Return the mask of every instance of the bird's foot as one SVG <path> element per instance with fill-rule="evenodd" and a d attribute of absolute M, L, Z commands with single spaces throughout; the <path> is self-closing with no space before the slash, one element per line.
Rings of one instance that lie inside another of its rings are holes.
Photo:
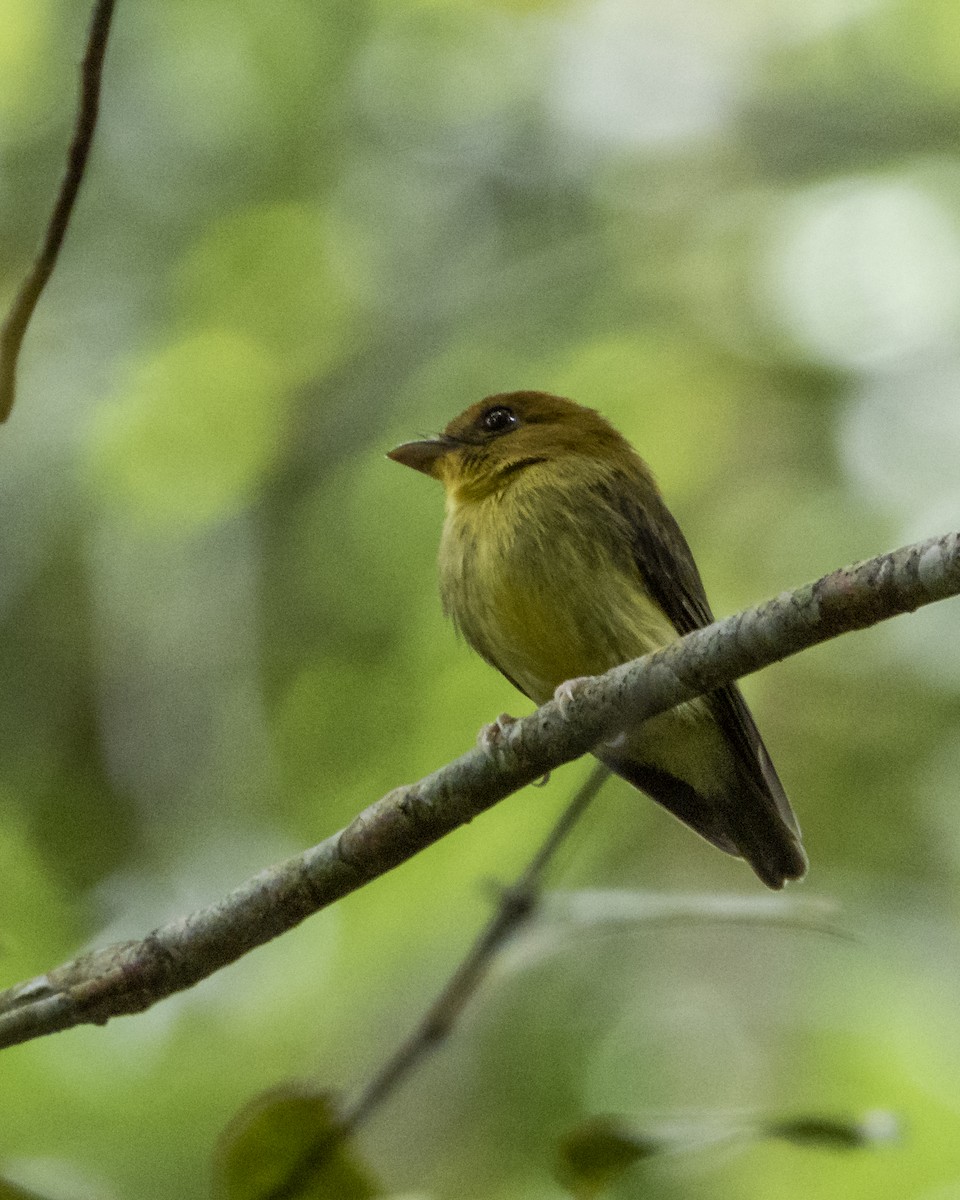
<path fill-rule="evenodd" d="M 584 685 L 593 681 L 594 676 L 573 677 L 563 682 L 555 689 L 553 697 L 560 707 L 562 713 L 565 717 L 570 705 Z"/>
<path fill-rule="evenodd" d="M 517 719 L 506 713 L 501 713 L 495 721 L 484 726 L 480 730 L 477 739 L 478 746 L 490 755 L 501 747 L 505 734 Z"/>
<path fill-rule="evenodd" d="M 549 783 L 551 776 L 551 772 L 548 771 L 531 785 L 540 788 L 544 787 Z"/>

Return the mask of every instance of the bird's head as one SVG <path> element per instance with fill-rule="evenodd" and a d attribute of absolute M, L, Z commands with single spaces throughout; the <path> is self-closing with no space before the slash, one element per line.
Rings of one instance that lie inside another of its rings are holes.
<path fill-rule="evenodd" d="M 466 409 L 436 437 L 405 443 L 388 452 L 388 457 L 442 481 L 449 495 L 457 499 L 480 499 L 505 487 L 511 478 L 533 465 L 579 456 L 616 457 L 629 450 L 624 440 L 600 414 L 564 398 L 537 391 L 520 391 L 490 396 Z"/>

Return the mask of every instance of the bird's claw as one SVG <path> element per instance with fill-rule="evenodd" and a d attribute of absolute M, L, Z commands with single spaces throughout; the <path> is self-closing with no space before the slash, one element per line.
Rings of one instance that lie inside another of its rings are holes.
<path fill-rule="evenodd" d="M 572 702 L 576 699 L 577 694 L 585 684 L 592 681 L 593 676 L 573 677 L 563 682 L 555 689 L 553 698 L 558 704 L 564 716 L 568 715 L 567 710 Z"/>
<path fill-rule="evenodd" d="M 480 748 L 490 754 L 501 747 L 505 734 L 512 725 L 516 723 L 517 719 L 506 713 L 501 713 L 495 721 L 482 727 L 478 734 L 477 741 Z"/>

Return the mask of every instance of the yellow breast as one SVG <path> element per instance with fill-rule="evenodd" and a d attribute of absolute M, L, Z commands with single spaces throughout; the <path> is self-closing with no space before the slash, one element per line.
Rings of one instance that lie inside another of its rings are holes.
<path fill-rule="evenodd" d="M 441 585 L 444 606 L 473 647 L 518 684 L 535 701 L 542 704 L 565 679 L 598 672 L 668 644 L 678 636 L 670 622 L 648 594 L 622 529 L 612 527 L 579 478 L 572 481 L 532 465 L 502 490 L 479 499 L 450 498 L 440 557 Z"/>
<path fill-rule="evenodd" d="M 582 470 L 570 481 L 558 476 L 554 463 L 548 476 L 532 465 L 502 490 L 478 499 L 450 496 L 440 555 L 441 592 L 445 609 L 471 645 L 539 705 L 547 700 L 563 680 L 596 674 L 677 641 L 676 629 L 647 591 L 634 557 L 630 531 L 616 524 L 615 514 L 607 514 L 585 487 Z M 729 753 L 705 699 L 697 699 L 623 732 L 611 745 L 620 756 L 632 757 L 683 778 L 704 793 L 729 774 Z"/>

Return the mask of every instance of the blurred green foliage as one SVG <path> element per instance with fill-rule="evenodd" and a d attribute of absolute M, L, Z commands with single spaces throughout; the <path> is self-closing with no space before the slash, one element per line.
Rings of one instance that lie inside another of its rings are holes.
<path fill-rule="evenodd" d="M 435 429 L 485 392 L 540 386 L 602 408 L 649 458 L 689 536 L 719 614 L 910 539 L 957 527 L 960 481 L 960 12 L 952 0 L 680 0 L 436 0 L 129 3 L 118 6 L 95 152 L 61 262 L 26 341 L 17 409 L 0 434 L 0 959 L 5 984 L 43 970 L 90 942 L 135 935 L 216 896 L 275 858 L 329 834 L 371 800 L 462 752 L 485 720 L 525 703 L 457 641 L 438 613 L 433 565 L 442 507 L 438 488 L 382 458 L 396 441 Z M 358 1152 L 391 1194 L 541 1200 L 562 1195 L 550 1174 L 559 1137 L 588 1116 L 614 1112 L 641 1129 L 650 1113 L 895 1111 L 906 1129 L 899 1145 L 848 1156 L 785 1142 L 641 1162 L 614 1185 L 613 1196 L 905 1200 L 960 1191 L 960 1026 L 960 640 L 955 602 L 814 650 L 745 685 L 803 825 L 812 865 L 805 893 L 840 897 L 855 943 L 804 930 L 733 924 L 570 929 L 564 952 L 537 953 L 537 928 L 492 975 L 459 1031 L 361 1135 Z M 39 1195 L 72 1200 L 192 1200 L 210 1195 L 217 1138 L 252 1096 L 290 1080 L 354 1091 L 406 1031 L 489 909 L 488 880 L 510 878 L 586 768 L 578 763 L 198 988 L 143 1015 L 5 1050 L 0 1108 L 0 1175 Z M 55 0 L 0 0 L 0 302 L 12 296 L 44 223 L 69 137 L 88 5 Z M 557 864 L 562 885 L 755 894 L 752 875 L 613 783 Z"/>

